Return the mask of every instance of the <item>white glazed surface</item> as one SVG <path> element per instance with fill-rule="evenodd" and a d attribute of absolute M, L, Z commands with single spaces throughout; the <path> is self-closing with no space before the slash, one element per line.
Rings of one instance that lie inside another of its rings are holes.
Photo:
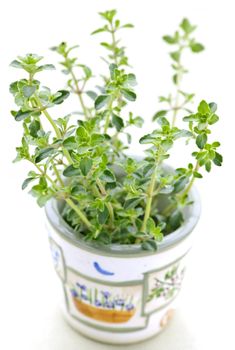
<path fill-rule="evenodd" d="M 171 247 L 150 255 L 140 256 L 121 254 L 111 256 L 105 252 L 93 250 L 85 250 L 76 245 L 54 228 L 47 219 L 47 226 L 53 259 L 56 271 L 62 283 L 64 295 L 63 313 L 67 321 L 72 327 L 88 337 L 103 342 L 114 344 L 127 344 L 137 342 L 148 338 L 160 332 L 167 324 L 172 315 L 177 295 L 180 290 L 187 254 L 192 245 L 192 233 Z M 128 301 L 123 308 L 116 307 L 120 311 L 131 305 L 135 311 L 129 319 L 122 322 L 109 321 L 94 317 L 78 308 L 72 296 L 76 293 L 76 300 L 79 300 L 80 305 L 91 305 L 99 309 L 104 309 L 104 302 L 109 300 L 103 299 L 102 305 L 97 307 L 94 303 L 96 299 L 101 300 L 104 291 L 110 295 L 112 301 L 125 297 Z M 163 294 L 148 301 L 149 296 L 156 285 L 156 278 L 162 282 L 164 288 L 168 288 L 165 297 Z M 173 282 L 165 277 L 176 268 L 176 283 L 174 288 L 167 286 Z M 81 298 L 87 298 L 89 292 L 92 300 L 84 300 Z M 82 292 L 81 285 L 85 286 L 86 292 Z M 168 293 L 173 293 L 169 297 Z"/>

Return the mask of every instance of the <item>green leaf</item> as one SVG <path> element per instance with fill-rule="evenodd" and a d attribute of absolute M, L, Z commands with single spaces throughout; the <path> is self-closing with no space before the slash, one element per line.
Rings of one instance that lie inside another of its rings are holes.
<path fill-rule="evenodd" d="M 164 117 L 166 114 L 167 116 L 168 110 L 161 110 L 156 113 L 155 114 L 152 119 L 154 121 L 158 119 L 160 117 Z"/>
<path fill-rule="evenodd" d="M 178 51 L 174 51 L 176 52 L 172 52 L 171 51 L 170 56 L 174 61 L 179 62 L 180 58 L 180 52 Z"/>
<path fill-rule="evenodd" d="M 115 127 L 118 132 L 124 127 L 124 123 L 122 118 L 114 114 L 112 116 L 112 123 Z"/>
<path fill-rule="evenodd" d="M 74 136 L 71 136 L 67 138 L 63 141 L 63 145 L 66 149 L 70 150 L 73 150 L 77 148 L 77 144 Z"/>
<path fill-rule="evenodd" d="M 144 250 L 151 251 L 153 252 L 157 250 L 157 243 L 153 240 L 148 240 L 144 241 L 141 245 L 141 248 Z"/>
<path fill-rule="evenodd" d="M 133 90 L 125 89 L 121 89 L 121 92 L 124 97 L 128 100 L 131 101 L 135 101 L 137 96 L 136 96 L 135 92 L 131 91 Z"/>
<path fill-rule="evenodd" d="M 37 134 L 40 129 L 41 125 L 40 127 L 40 122 L 36 120 L 34 120 L 30 123 L 29 127 L 29 131 L 31 136 L 35 138 L 38 136 Z"/>
<path fill-rule="evenodd" d="M 20 110 L 16 113 L 15 118 L 16 121 L 21 121 L 30 116 L 32 112 L 33 111 L 28 110 L 24 111 Z"/>
<path fill-rule="evenodd" d="M 97 96 L 97 95 L 94 91 L 88 90 L 90 91 L 86 91 L 86 93 L 94 102 L 96 100 Z"/>
<path fill-rule="evenodd" d="M 103 28 L 99 28 L 91 33 L 91 35 L 93 35 L 103 32 L 107 31 L 108 28 L 106 27 L 101 27 Z"/>
<path fill-rule="evenodd" d="M 211 125 L 216 124 L 214 123 L 218 122 L 219 118 L 216 114 L 211 114 L 213 115 L 209 117 L 211 118 L 208 119 L 208 124 Z"/>
<path fill-rule="evenodd" d="M 190 34 L 192 32 L 196 29 L 196 26 L 191 25 L 191 24 L 187 18 L 184 18 L 181 23 L 180 26 L 182 29 L 186 34 Z"/>
<path fill-rule="evenodd" d="M 199 134 L 196 139 L 196 143 L 199 148 L 202 149 L 203 149 L 207 142 L 207 134 L 205 133 L 201 133 L 203 134 Z"/>
<path fill-rule="evenodd" d="M 168 35 L 166 35 L 162 37 L 163 40 L 169 44 L 176 44 L 178 41 L 176 38 Z"/>
<path fill-rule="evenodd" d="M 36 86 L 34 85 L 25 85 L 24 87 L 23 85 L 22 91 L 25 98 L 28 98 L 32 96 L 36 90 Z"/>
<path fill-rule="evenodd" d="M 102 108 L 109 102 L 110 98 L 110 96 L 108 95 L 101 95 L 97 97 L 95 101 L 95 109 L 98 110 Z"/>
<path fill-rule="evenodd" d="M 213 159 L 213 163 L 217 166 L 221 166 L 223 161 L 223 159 L 222 155 L 217 152 L 215 152 L 215 158 Z"/>
<path fill-rule="evenodd" d="M 66 177 L 71 177 L 80 175 L 80 169 L 75 167 L 73 166 L 75 165 L 70 165 L 63 171 L 63 175 Z"/>
<path fill-rule="evenodd" d="M 99 211 L 98 217 L 98 221 L 100 225 L 101 224 L 102 225 L 106 223 L 109 217 L 109 212 L 106 206 L 104 206 L 104 210 L 103 211 Z"/>
<path fill-rule="evenodd" d="M 194 43 L 194 42 L 190 44 L 190 49 L 191 47 L 192 52 L 197 53 L 198 53 L 204 50 L 204 46 L 203 45 L 199 43 Z"/>
<path fill-rule="evenodd" d="M 165 152 L 167 152 L 173 145 L 173 141 L 169 139 L 165 139 L 167 140 L 163 140 L 161 143 L 161 145 Z"/>
<path fill-rule="evenodd" d="M 41 70 L 55 70 L 55 66 L 52 64 L 46 64 L 39 67 Z"/>
<path fill-rule="evenodd" d="M 194 170 L 193 174 L 195 178 L 202 178 L 203 177 L 199 172 L 195 171 Z"/>
<path fill-rule="evenodd" d="M 138 197 L 134 197 L 134 198 L 127 199 L 124 204 L 124 209 L 132 209 L 134 208 L 141 202 L 142 198 Z"/>
<path fill-rule="evenodd" d="M 182 191 L 188 183 L 188 177 L 186 176 L 181 176 L 174 184 L 174 193 L 177 193 Z"/>
<path fill-rule="evenodd" d="M 178 210 L 176 210 L 172 213 L 170 217 L 169 222 L 170 225 L 172 230 L 175 230 L 180 227 L 184 220 L 183 221 L 183 217 L 182 212 L 177 209 Z"/>
<path fill-rule="evenodd" d="M 156 226 L 154 221 L 150 216 L 147 221 L 146 227 L 148 232 L 151 233 L 153 232 Z"/>
<path fill-rule="evenodd" d="M 64 100 L 68 98 L 70 94 L 69 91 L 65 90 L 59 90 L 56 94 L 54 98 L 52 100 L 53 103 L 56 104 L 60 104 L 64 102 Z"/>
<path fill-rule="evenodd" d="M 105 139 L 104 135 L 98 134 L 92 134 L 91 137 L 91 146 L 95 146 L 99 145 L 105 141 Z"/>
<path fill-rule="evenodd" d="M 35 158 L 35 163 L 38 163 L 44 159 L 48 158 L 50 156 L 55 153 L 55 149 L 53 148 L 49 148 L 41 150 L 37 156 Z"/>
<path fill-rule="evenodd" d="M 11 67 L 18 68 L 23 68 L 22 63 L 16 60 L 13 60 L 10 64 Z"/>
<path fill-rule="evenodd" d="M 153 143 L 155 139 L 152 135 L 153 134 L 148 134 L 140 138 L 139 143 L 142 144 L 149 144 Z"/>
<path fill-rule="evenodd" d="M 82 126 L 81 126 L 77 128 L 76 133 L 76 141 L 79 143 L 77 144 L 87 143 L 89 139 L 89 135 L 85 128 Z"/>
<path fill-rule="evenodd" d="M 101 180 L 102 180 L 108 183 L 112 183 L 116 181 L 116 179 L 114 173 L 110 170 L 106 169 L 101 176 Z"/>
<path fill-rule="evenodd" d="M 80 168 L 83 175 L 86 176 L 88 174 L 92 167 L 93 163 L 92 159 L 88 158 L 89 157 L 84 157 L 80 162 Z"/>
<path fill-rule="evenodd" d="M 120 27 L 122 28 L 134 28 L 134 25 L 130 23 L 126 24 L 125 24 Z"/>
<path fill-rule="evenodd" d="M 35 177 L 28 177 L 30 178 L 26 178 L 23 183 L 22 186 L 22 190 L 24 190 L 28 185 L 28 184 L 34 180 L 35 180 Z"/>
<path fill-rule="evenodd" d="M 213 102 L 209 103 L 209 106 L 212 113 L 215 113 L 217 109 L 217 104 Z"/>
<path fill-rule="evenodd" d="M 205 100 L 202 100 L 199 105 L 198 108 L 198 112 L 203 115 L 210 113 L 211 111 L 209 106 Z"/>
<path fill-rule="evenodd" d="M 208 160 L 205 165 L 205 168 L 207 172 L 210 172 L 211 170 L 211 162 L 212 161 Z"/>

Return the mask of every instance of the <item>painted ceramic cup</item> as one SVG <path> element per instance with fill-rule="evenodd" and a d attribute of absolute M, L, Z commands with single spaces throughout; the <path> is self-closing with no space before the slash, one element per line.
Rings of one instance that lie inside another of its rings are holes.
<path fill-rule="evenodd" d="M 166 237 L 159 245 L 158 251 L 153 253 L 141 250 L 140 246 L 113 245 L 102 249 L 95 244 L 86 242 L 76 235 L 70 227 L 65 223 L 60 214 L 60 204 L 54 200 L 50 201 L 46 206 L 47 224 L 52 255 L 56 272 L 61 280 L 64 294 L 64 302 L 63 311 L 66 319 L 71 326 L 86 336 L 102 342 L 117 344 L 126 344 L 141 341 L 158 333 L 165 327 L 172 316 L 175 305 L 176 298 L 180 290 L 185 271 L 187 253 L 190 249 L 192 244 L 192 231 L 197 223 L 200 213 L 200 201 L 196 190 L 192 189 L 190 195 L 194 203 L 185 210 L 184 215 L 185 221 L 181 227 Z"/>

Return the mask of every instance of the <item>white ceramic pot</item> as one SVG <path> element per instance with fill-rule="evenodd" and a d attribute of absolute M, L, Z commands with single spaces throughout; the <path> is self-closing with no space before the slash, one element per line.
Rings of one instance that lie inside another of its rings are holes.
<path fill-rule="evenodd" d="M 64 314 L 66 319 L 71 326 L 86 336 L 102 342 L 116 344 L 127 344 L 141 341 L 158 333 L 165 327 L 172 315 L 176 298 L 180 290 L 185 271 L 186 257 L 192 243 L 192 231 L 197 223 L 200 213 L 200 200 L 195 189 L 191 189 L 190 197 L 195 202 L 184 211 L 185 222 L 181 227 L 166 237 L 159 245 L 158 251 L 153 253 L 141 250 L 140 246 L 113 245 L 102 249 L 91 243 L 85 242 L 81 238 L 76 238 L 71 228 L 65 223 L 60 215 L 59 204 L 54 199 L 46 205 L 47 225 L 52 255 L 56 271 L 61 280 L 64 293 Z"/>

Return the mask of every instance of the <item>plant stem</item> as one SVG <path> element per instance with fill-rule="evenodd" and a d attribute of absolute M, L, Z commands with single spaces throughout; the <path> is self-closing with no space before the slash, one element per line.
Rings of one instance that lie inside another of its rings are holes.
<path fill-rule="evenodd" d="M 76 205 L 70 198 L 66 198 L 65 200 L 70 207 L 77 213 L 83 223 L 85 224 L 88 229 L 92 229 L 93 226 L 92 225 L 88 220 L 85 215 Z"/>
<path fill-rule="evenodd" d="M 180 90 L 180 85 L 182 78 L 182 74 L 180 70 L 181 68 L 181 54 L 184 48 L 185 47 L 181 47 L 180 50 L 180 57 L 178 63 L 179 71 L 177 72 L 176 81 L 176 88 L 177 88 L 175 100 L 174 111 L 173 110 L 172 125 L 170 126 L 174 127 L 176 123 L 176 120 L 179 109 L 180 110 L 179 106 Z"/>
<path fill-rule="evenodd" d="M 42 110 L 43 113 L 53 128 L 56 134 L 57 138 L 61 138 L 62 136 L 60 131 L 56 124 L 48 112 L 43 105 L 38 97 L 39 96 L 34 95 L 36 101 L 38 105 Z M 63 148 L 63 151 L 64 155 L 67 159 L 69 163 L 69 164 L 73 164 L 73 161 L 67 149 Z"/>
<path fill-rule="evenodd" d="M 188 193 L 191 189 L 194 183 L 195 179 L 194 175 L 193 175 L 190 182 L 189 183 L 185 190 L 185 192 L 184 190 L 181 196 L 182 197 L 188 194 Z M 200 167 L 198 161 L 197 161 L 195 166 L 193 172 L 196 171 L 196 172 L 198 171 Z"/>
<path fill-rule="evenodd" d="M 99 178 L 97 178 L 96 181 L 97 185 L 100 190 L 100 191 L 103 196 L 107 196 L 107 192 L 106 192 L 105 188 Z M 109 201 L 108 203 L 106 203 L 108 211 L 109 211 L 110 218 L 111 224 L 113 223 L 114 219 L 114 214 L 112 205 Z"/>
<path fill-rule="evenodd" d="M 39 98 L 37 95 L 34 95 L 36 101 L 38 105 L 42 110 L 43 113 L 53 128 L 55 132 L 57 137 L 60 138 L 61 138 L 61 134 L 59 129 L 54 121 L 46 109 L 44 109 L 44 107 Z"/>
<path fill-rule="evenodd" d="M 104 127 L 104 134 L 106 134 L 109 126 L 111 114 L 112 112 L 112 105 L 114 101 L 115 98 L 116 97 L 112 96 L 110 101 L 107 107 L 107 111 L 108 109 L 107 113 Z"/>
<path fill-rule="evenodd" d="M 70 68 L 70 73 L 72 77 L 75 87 L 75 92 L 79 99 L 84 115 L 86 119 L 89 119 L 90 116 L 88 110 L 85 105 L 82 95 L 82 89 L 81 91 L 78 85 L 78 82 L 72 68 Z"/>
<path fill-rule="evenodd" d="M 147 221 L 150 216 L 151 211 L 151 207 L 152 203 L 154 189 L 156 180 L 157 164 L 156 164 L 155 168 L 151 176 L 151 178 L 147 193 L 148 198 L 147 199 L 146 205 L 144 218 L 141 229 L 141 232 L 145 232 L 146 228 Z"/>
<path fill-rule="evenodd" d="M 117 57 L 115 52 L 116 50 L 116 41 L 115 34 L 115 30 L 112 23 L 111 24 L 111 31 L 110 29 L 112 37 L 113 54 L 113 58 L 116 65 L 118 65 L 118 62 Z"/>
<path fill-rule="evenodd" d="M 52 166 L 57 179 L 60 184 L 60 185 L 64 187 L 64 183 L 61 177 L 57 168 L 55 164 L 54 165 L 54 162 Z"/>
<path fill-rule="evenodd" d="M 29 160 L 37 169 L 41 174 L 45 176 L 47 180 L 51 183 L 56 190 L 58 190 L 58 188 L 56 184 L 51 177 L 42 170 L 39 165 L 38 165 L 31 160 L 29 158 Z"/>
<path fill-rule="evenodd" d="M 181 200 L 184 196 L 188 194 L 192 187 L 194 183 L 195 179 L 196 178 L 192 175 L 191 181 L 189 183 L 185 190 L 176 197 L 178 199 L 176 200 Z M 163 210 L 162 214 L 165 215 L 169 215 L 172 209 L 174 209 L 175 205 L 175 203 L 171 203 Z M 193 171 L 198 171 L 198 170 L 200 167 L 198 161 L 195 166 Z"/>

